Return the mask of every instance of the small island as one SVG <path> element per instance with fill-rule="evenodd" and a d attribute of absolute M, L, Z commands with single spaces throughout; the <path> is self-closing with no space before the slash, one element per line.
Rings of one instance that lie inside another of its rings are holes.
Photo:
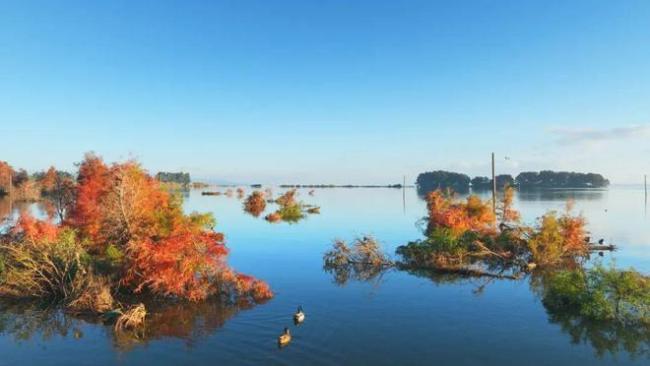
<path fill-rule="evenodd" d="M 538 172 L 521 172 L 516 178 L 516 185 L 520 188 L 604 188 L 609 185 L 609 181 L 600 174 L 592 173 L 562 172 L 557 172 L 545 170 Z"/>
<path fill-rule="evenodd" d="M 46 303 L 60 307 L 68 313 L 113 323 L 116 332 L 142 329 L 147 312 L 144 304 L 213 301 L 220 301 L 225 304 L 252 305 L 269 300 L 274 295 L 265 282 L 234 270 L 227 262 L 228 249 L 223 233 L 215 231 L 216 221 L 211 213 L 184 213 L 182 196 L 163 187 L 160 180 L 173 180 L 176 184 L 189 182 L 189 174 L 159 174 L 154 178 L 136 161 L 108 164 L 99 156 L 88 153 L 78 165 L 78 172 L 74 175 L 51 168 L 46 172 L 30 176 L 22 170 L 15 171 L 8 163 L 0 162 L 0 177 L 12 177 L 1 187 L 12 199 L 39 198 L 49 207 L 46 218 L 35 217 L 26 209 L 0 235 L 0 297 L 6 300 Z"/>
<path fill-rule="evenodd" d="M 610 182 L 599 173 L 558 172 L 546 170 L 538 172 L 521 172 L 515 178 L 508 174 L 496 175 L 496 188 L 502 190 L 508 186 L 520 189 L 556 189 L 561 188 L 565 189 L 572 188 L 606 188 Z M 416 183 L 419 192 L 423 194 L 440 189 L 445 190 L 449 189 L 461 193 L 468 193 L 470 189 L 474 191 L 491 190 L 493 185 L 492 179 L 485 176 L 470 178 L 467 174 L 439 170 L 419 174 Z"/>

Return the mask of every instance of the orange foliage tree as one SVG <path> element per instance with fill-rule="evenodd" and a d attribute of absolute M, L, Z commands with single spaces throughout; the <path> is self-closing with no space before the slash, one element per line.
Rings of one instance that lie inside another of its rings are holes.
<path fill-rule="evenodd" d="M 31 215 L 24 211 L 20 215 L 16 223 L 11 229 L 11 235 L 22 235 L 27 240 L 34 243 L 53 242 L 59 233 L 60 229 L 59 227 L 50 221 L 38 220 Z"/>
<path fill-rule="evenodd" d="M 131 288 L 136 292 L 147 290 L 155 294 L 196 300 L 200 300 L 212 295 L 223 295 L 226 289 L 235 289 L 234 285 L 225 281 L 238 281 L 238 277 L 226 275 L 233 271 L 226 264 L 227 251 L 222 233 L 213 232 L 214 220 L 211 215 L 183 214 L 180 198 L 161 189 L 157 180 L 152 177 L 136 162 L 115 163 L 108 167 L 98 156 L 89 154 L 80 165 L 75 204 L 66 222 L 80 232 L 90 243 L 89 252 L 101 255 L 110 248 L 123 254 L 121 283 Z M 237 295 L 255 298 L 252 293 Z M 272 296 L 270 290 L 265 295 Z M 256 290 L 251 286 L 250 291 Z"/>
<path fill-rule="evenodd" d="M 110 168 L 107 175 L 109 183 L 107 188 L 99 198 L 100 208 L 100 229 L 98 238 L 102 244 L 114 244 L 122 247 L 132 240 L 138 241 L 155 236 L 167 236 L 173 228 L 173 220 L 183 216 L 180 205 L 174 203 L 168 192 L 161 189 L 157 180 L 146 173 L 137 163 L 131 161 L 120 164 L 113 164 Z"/>
<path fill-rule="evenodd" d="M 555 264 L 566 258 L 585 255 L 589 252 L 589 246 L 587 240 L 586 221 L 582 215 L 572 215 L 573 203 L 569 201 L 563 214 L 559 216 L 554 212 L 545 213 L 539 220 L 538 227 L 534 230 L 528 242 L 529 247 L 534 261 L 539 264 Z"/>
<path fill-rule="evenodd" d="M 79 230 L 81 235 L 96 242 L 100 233 L 101 223 L 101 211 L 100 198 L 104 196 L 109 188 L 109 169 L 102 159 L 92 153 L 88 153 L 80 164 L 77 180 L 77 185 L 75 201 L 68 216 L 68 222 Z"/>
<path fill-rule="evenodd" d="M 571 252 L 585 252 L 588 244 L 586 239 L 588 233 L 586 229 L 586 219 L 580 214 L 575 216 L 571 214 L 574 207 L 574 201 L 571 200 L 566 203 L 565 213 L 559 219 L 561 228 L 562 236 L 564 239 L 564 246 L 566 251 Z"/>
<path fill-rule="evenodd" d="M 23 169 L 16 171 L 6 162 L 0 160 L 0 196 L 6 195 L 10 193 L 15 200 L 23 200 L 32 201 L 37 200 L 40 196 L 40 192 L 36 183 L 30 179 L 29 174 Z"/>
<path fill-rule="evenodd" d="M 224 244 L 222 234 L 213 232 L 194 232 L 189 231 L 182 233 L 180 232 L 158 240 L 146 238 L 128 243 L 127 252 L 130 263 L 123 281 L 128 284 L 134 284 L 136 293 L 146 288 L 157 294 L 187 298 L 191 300 L 200 300 L 216 293 L 218 287 L 214 281 L 227 267 L 224 259 L 228 252 Z"/>
<path fill-rule="evenodd" d="M 40 182 L 42 191 L 47 192 L 53 191 L 55 188 L 57 183 L 58 175 L 57 171 L 56 170 L 53 166 L 51 166 L 44 175 Z"/>
<path fill-rule="evenodd" d="M 500 206 L 498 208 L 499 218 L 502 224 L 517 223 L 520 219 L 520 213 L 513 208 L 514 192 L 515 192 L 514 188 L 510 186 L 506 186 L 504 189 L 503 196 Z"/>
<path fill-rule="evenodd" d="M 11 189 L 12 179 L 14 172 L 12 167 L 8 163 L 4 161 L 0 161 L 0 196 L 4 195 L 9 193 Z"/>
<path fill-rule="evenodd" d="M 255 191 L 250 194 L 247 198 L 244 203 L 244 210 L 252 215 L 256 217 L 258 216 L 265 210 L 266 206 L 265 194 L 259 191 Z"/>
<path fill-rule="evenodd" d="M 445 196 L 440 190 L 436 190 L 427 194 L 428 222 L 427 232 L 431 233 L 436 229 L 441 228 L 450 230 L 454 235 L 459 236 L 470 230 L 485 234 L 495 232 L 495 216 L 490 204 L 482 201 L 479 197 L 472 195 L 468 196 L 465 202 L 461 201 L 456 201 L 451 197 Z"/>
<path fill-rule="evenodd" d="M 276 199 L 276 203 L 284 207 L 292 206 L 297 204 L 296 195 L 297 195 L 297 191 L 296 189 L 292 189 L 287 191 L 286 192 Z"/>

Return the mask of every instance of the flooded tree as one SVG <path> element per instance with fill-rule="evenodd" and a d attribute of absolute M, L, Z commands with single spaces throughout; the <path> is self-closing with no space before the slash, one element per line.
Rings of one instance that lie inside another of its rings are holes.
<path fill-rule="evenodd" d="M 365 236 L 364 237 L 355 239 L 350 247 L 344 240 L 335 240 L 332 249 L 326 252 L 323 257 L 324 264 L 323 269 L 334 276 L 334 282 L 340 285 L 344 285 L 350 278 L 365 281 L 378 277 L 386 270 L 393 266 L 393 261 L 382 251 L 378 242 L 373 237 Z"/>
<path fill-rule="evenodd" d="M 381 252 L 373 239 L 358 239 L 352 247 L 340 239 L 323 255 L 323 269 L 332 275 L 335 283 L 342 285 L 351 280 L 374 282 L 391 268 L 420 277 L 427 278 L 437 284 L 452 283 L 475 283 L 474 294 L 483 293 L 489 284 L 503 280 L 528 281 L 547 312 L 551 323 L 556 323 L 571 336 L 573 342 L 590 344 L 599 356 L 623 350 L 634 356 L 650 354 L 650 278 L 632 269 L 620 270 L 613 266 L 605 267 L 598 261 L 589 260 L 594 246 L 589 243 L 585 217 L 573 214 L 572 202 L 568 202 L 564 212 L 546 212 L 533 227 L 520 224 L 520 214 L 512 207 L 513 189 L 506 187 L 494 215 L 490 202 L 471 196 L 461 200 L 438 191 L 432 192 L 427 196 L 428 215 L 426 219 L 425 239 L 414 241 L 397 248 L 400 260 L 393 264 Z"/>
<path fill-rule="evenodd" d="M 56 337 L 78 340 L 85 338 L 82 329 L 91 324 L 97 327 L 105 328 L 113 347 L 122 352 L 127 352 L 159 340 L 178 340 L 190 348 L 202 339 L 209 336 L 225 325 L 228 320 L 238 313 L 253 308 L 253 304 L 231 304 L 212 300 L 188 303 L 184 302 L 168 303 L 148 299 L 141 307 L 133 306 L 134 320 L 138 315 L 142 322 L 135 328 L 115 329 L 115 325 L 95 317 L 79 316 L 57 308 L 34 302 L 12 302 L 4 300 L 0 301 L 0 334 L 13 337 L 16 341 L 26 341 L 39 337 L 45 341 Z"/>
<path fill-rule="evenodd" d="M 569 334 L 573 343 L 584 343 L 592 346 L 597 355 L 601 357 L 608 353 L 614 355 L 623 350 L 633 356 L 650 356 L 650 278 L 632 269 L 621 270 L 612 265 L 607 267 L 597 262 L 591 267 L 587 268 L 576 262 L 562 268 L 555 268 L 535 271 L 530 276 L 530 285 L 534 292 L 538 294 L 551 322 L 559 325 L 564 333 Z"/>
<path fill-rule="evenodd" d="M 265 193 L 258 191 L 254 191 L 247 197 L 244 203 L 244 211 L 256 217 L 260 216 L 260 215 L 266 208 L 266 204 Z"/>
<path fill-rule="evenodd" d="M 559 262 L 568 257 L 585 256 L 589 253 L 589 248 L 586 228 L 586 220 L 580 215 L 575 216 L 571 214 L 572 208 L 572 203 L 568 202 L 564 213 L 559 215 L 555 212 L 549 212 L 543 215 L 538 221 L 537 227 L 528 234 L 527 246 L 530 251 L 532 262 L 543 265 L 551 265 Z"/>
<path fill-rule="evenodd" d="M 99 311 L 101 301 L 92 302 L 102 294 L 141 296 L 145 294 L 167 299 L 197 301 L 215 297 L 232 302 L 260 302 L 273 296 L 267 283 L 234 271 L 227 263 L 228 250 L 222 233 L 214 231 L 215 221 L 210 214 L 184 214 L 180 196 L 169 193 L 135 161 L 106 165 L 100 157 L 89 154 L 79 166 L 78 178 L 74 188 L 73 200 L 62 213 L 65 219 L 58 223 L 34 218 L 25 212 L 16 223 L 0 240 L 0 295 L 16 298 L 45 298 L 80 312 L 84 306 L 90 311 Z"/>
<path fill-rule="evenodd" d="M 570 270 L 563 269 L 544 274 L 540 282 L 541 286 L 536 286 L 546 308 L 552 313 L 560 311 L 593 320 L 602 320 L 618 322 L 622 324 L 644 324 L 650 328 L 650 278 L 631 269 L 627 270 L 619 270 L 614 267 L 607 268 L 600 264 L 597 264 L 591 268 L 584 268 L 580 267 Z"/>
<path fill-rule="evenodd" d="M 276 199 L 271 201 L 277 205 L 278 209 L 264 217 L 268 222 L 275 223 L 279 222 L 296 223 L 307 217 L 307 214 L 320 214 L 320 208 L 315 206 L 309 205 L 297 200 L 297 189 L 292 189 L 287 191 Z"/>
<path fill-rule="evenodd" d="M 402 258 L 402 263 L 407 266 L 450 271 L 450 270 L 467 271 L 470 266 L 473 272 L 499 268 L 499 274 L 503 274 L 503 270 L 512 274 L 538 266 L 548 266 L 558 264 L 564 260 L 587 255 L 590 251 L 585 220 L 581 215 L 573 215 L 569 204 L 562 215 L 550 212 L 541 217 L 536 226 L 530 227 L 519 223 L 520 214 L 512 208 L 513 190 L 507 187 L 497 208 L 498 216 L 493 214 L 494 210 L 490 202 L 471 195 L 464 200 L 458 200 L 452 195 L 446 195 L 439 191 L 430 192 L 427 196 L 427 207 L 428 211 L 425 239 L 413 241 L 398 248 L 397 252 Z"/>

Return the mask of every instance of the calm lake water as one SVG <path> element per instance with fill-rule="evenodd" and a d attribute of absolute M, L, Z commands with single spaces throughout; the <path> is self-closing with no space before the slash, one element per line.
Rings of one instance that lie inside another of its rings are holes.
<path fill-rule="evenodd" d="M 425 203 L 411 189 L 317 189 L 313 196 L 300 189 L 299 199 L 321 207 L 321 213 L 294 224 L 271 224 L 243 213 L 241 200 L 221 196 L 201 196 L 199 191 L 190 191 L 185 203 L 187 211 L 213 212 L 231 250 L 230 264 L 238 270 L 266 280 L 277 294 L 270 302 L 247 309 L 237 309 L 211 303 L 150 309 L 155 320 L 148 330 L 149 336 L 143 341 L 115 338 L 110 327 L 32 308 L 3 306 L 0 315 L 0 365 L 31 364 L 182 364 L 397 365 L 439 364 L 444 365 L 648 365 L 650 342 L 619 330 L 601 329 L 593 325 L 552 321 L 526 279 L 520 281 L 421 277 L 398 271 L 390 271 L 368 282 L 351 280 L 344 285 L 336 284 L 331 275 L 322 269 L 322 255 L 335 238 L 349 240 L 371 233 L 391 255 L 397 246 L 422 237 L 417 221 L 425 215 Z M 567 198 L 575 198 L 575 207 L 587 217 L 592 236 L 618 245 L 620 250 L 604 258 L 615 261 L 618 267 L 633 267 L 650 274 L 650 221 L 641 187 L 614 187 L 601 191 L 550 191 L 517 193 L 516 204 L 528 223 L 549 209 L 562 210 Z M 285 326 L 289 326 L 295 339 L 288 347 L 278 349 L 275 339 Z M 297 327 L 292 324 L 291 316 L 298 305 L 302 305 L 307 315 L 305 323 Z M 0 213 L 9 211 L 8 203 L 0 201 Z"/>

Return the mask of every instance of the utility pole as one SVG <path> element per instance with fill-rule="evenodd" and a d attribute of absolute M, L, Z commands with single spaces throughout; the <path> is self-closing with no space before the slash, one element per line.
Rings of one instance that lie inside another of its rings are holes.
<path fill-rule="evenodd" d="M 491 155 L 492 160 L 491 164 L 492 168 L 492 196 L 493 210 L 496 215 L 496 189 L 495 168 L 495 155 L 493 152 Z"/>
<path fill-rule="evenodd" d="M 644 175 L 644 186 L 645 198 L 645 202 L 647 206 L 648 193 L 647 186 L 647 175 Z"/>

